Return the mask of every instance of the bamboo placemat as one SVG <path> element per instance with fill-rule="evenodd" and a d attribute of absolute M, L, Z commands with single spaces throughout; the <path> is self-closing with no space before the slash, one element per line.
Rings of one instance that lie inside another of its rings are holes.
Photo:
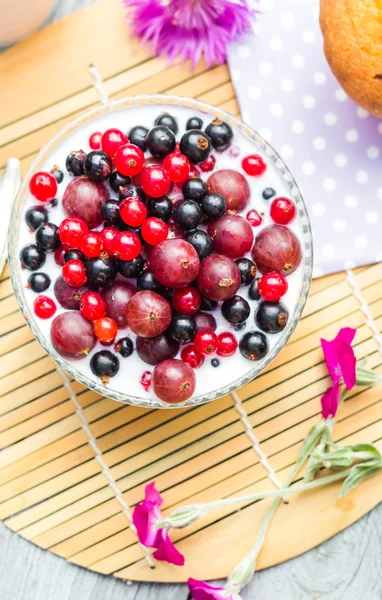
<path fill-rule="evenodd" d="M 84 567 L 123 578 L 147 581 L 183 581 L 189 576 L 205 579 L 224 577 L 251 544 L 269 501 L 262 501 L 235 513 L 232 508 L 215 512 L 193 527 L 173 536 L 188 561 L 183 569 L 158 564 L 150 570 L 129 522 L 130 509 L 142 499 L 144 484 L 155 479 L 165 498 L 165 512 L 175 505 L 261 490 L 272 486 L 249 428 L 253 427 L 262 450 L 269 459 L 268 466 L 282 482 L 296 458 L 298 447 L 310 427 L 320 418 L 320 397 L 328 384 L 319 338 L 332 338 L 341 326 L 357 327 L 356 357 L 370 356 L 370 364 L 382 372 L 382 340 L 378 333 L 382 328 L 382 264 L 314 281 L 303 318 L 288 345 L 266 372 L 238 392 L 242 406 L 237 407 L 231 395 L 198 408 L 175 411 L 152 411 L 120 405 L 66 379 L 33 338 L 17 307 L 6 268 L 0 284 L 0 517 L 8 527 L 34 543 Z M 226 65 L 207 69 L 201 62 L 193 72 L 189 66 L 167 65 L 165 60 L 152 58 L 130 37 L 122 20 L 118 0 L 110 0 L 91 7 L 49 27 L 0 57 L 0 88 L 3 94 L 0 115 L 0 167 L 9 156 L 19 156 L 24 172 L 39 149 L 63 124 L 100 101 L 87 68 L 95 62 L 110 99 L 136 94 L 160 92 L 197 97 L 238 115 L 238 107 Z M 293 498 L 279 509 L 258 562 L 258 568 L 273 565 L 312 548 L 361 517 L 382 499 L 382 475 L 338 501 L 339 484 Z M 336 439 L 348 442 L 374 441 L 381 445 L 382 385 L 361 391 L 357 388 L 341 409 L 335 432 Z M 242 408 L 248 416 L 247 431 L 236 408 Z"/>

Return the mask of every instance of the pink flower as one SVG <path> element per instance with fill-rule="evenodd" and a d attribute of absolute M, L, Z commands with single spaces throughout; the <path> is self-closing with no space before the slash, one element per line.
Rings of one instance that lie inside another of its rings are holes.
<path fill-rule="evenodd" d="M 356 334 L 356 330 L 351 328 L 342 328 L 337 335 L 335 339 L 331 341 L 321 340 L 325 361 L 327 365 L 330 377 L 333 382 L 333 386 L 327 389 L 321 399 L 322 409 L 322 415 L 326 420 L 329 416 L 334 417 L 337 411 L 340 395 L 340 384 L 342 380 L 349 391 L 354 387 L 356 379 L 356 358 L 351 344 Z"/>
<path fill-rule="evenodd" d="M 251 30 L 251 21 L 257 12 L 249 8 L 247 0 L 238 0 L 234 2 L 226 0 L 122 0 L 128 11 L 128 16 L 131 20 L 135 34 L 141 37 L 144 43 L 149 43 L 155 55 L 167 55 L 171 61 L 179 57 L 181 63 L 190 58 L 194 67 L 203 54 L 208 66 L 214 62 L 221 64 L 225 61 L 228 43 L 237 38 L 243 33 Z"/>
<path fill-rule="evenodd" d="M 170 538 L 167 530 L 163 529 L 157 529 L 156 525 L 163 519 L 160 507 L 163 503 L 163 499 L 155 487 L 155 481 L 145 487 L 145 498 L 143 502 L 135 506 L 133 517 L 133 522 L 136 528 L 139 541 L 146 546 L 157 549 L 153 556 L 158 560 L 168 562 L 179 566 L 183 566 L 185 561 L 183 556 L 175 547 Z"/>
<path fill-rule="evenodd" d="M 188 582 L 189 589 L 194 600 L 241 600 L 240 596 L 236 594 L 228 592 L 225 588 L 217 587 L 211 585 L 206 582 L 197 580 L 190 578 Z"/>

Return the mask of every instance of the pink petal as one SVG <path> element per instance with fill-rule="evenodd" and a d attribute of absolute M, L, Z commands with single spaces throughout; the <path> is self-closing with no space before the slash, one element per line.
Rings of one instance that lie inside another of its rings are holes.
<path fill-rule="evenodd" d="M 352 342 L 356 333 L 356 330 L 351 328 L 342 328 L 339 332 L 334 340 L 330 341 L 322 339 L 321 340 L 325 361 L 327 365 L 330 376 L 333 382 L 338 378 L 343 377 L 345 384 L 353 386 L 355 382 L 355 358 L 354 353 L 351 347 Z"/>
<path fill-rule="evenodd" d="M 216 587 L 211 585 L 206 582 L 197 580 L 190 578 L 188 582 L 189 589 L 194 600 L 234 600 L 233 594 L 227 594 L 226 588 Z M 236 595 L 236 600 L 239 598 Z"/>
<path fill-rule="evenodd" d="M 157 523 L 162 519 L 162 514 L 159 508 L 163 501 L 153 482 L 147 485 L 145 489 L 145 500 L 140 504 L 136 505 L 133 514 L 133 522 L 136 528 L 139 541 L 143 544 L 150 547 L 157 547 L 160 537 L 160 531 L 156 527 Z"/>
<path fill-rule="evenodd" d="M 164 561 L 178 566 L 183 566 L 185 562 L 184 556 L 178 551 L 172 542 L 170 538 L 167 530 L 159 530 L 160 534 L 160 538 L 158 540 L 157 551 L 153 554 L 154 558 L 160 561 Z"/>
<path fill-rule="evenodd" d="M 152 482 L 145 487 L 145 501 L 148 501 L 153 503 L 158 506 L 160 506 L 163 504 L 163 500 L 159 492 L 155 487 L 155 482 Z"/>
<path fill-rule="evenodd" d="M 339 398 L 339 381 L 337 378 L 334 382 L 332 387 L 328 388 L 324 394 L 321 399 L 322 411 L 322 415 L 325 420 L 329 417 L 335 417 L 338 408 Z"/>
<path fill-rule="evenodd" d="M 343 342 L 339 346 L 338 351 L 339 363 L 343 379 L 348 391 L 354 387 L 356 380 L 356 359 L 353 348 L 349 345 Z"/>

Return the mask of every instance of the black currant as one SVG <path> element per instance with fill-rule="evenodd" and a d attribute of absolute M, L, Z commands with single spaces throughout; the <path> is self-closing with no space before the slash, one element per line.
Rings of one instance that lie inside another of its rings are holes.
<path fill-rule="evenodd" d="M 241 339 L 239 343 L 239 349 L 242 355 L 247 359 L 253 361 L 259 360 L 263 358 L 268 352 L 268 342 L 266 336 L 262 333 L 257 331 L 253 331 L 245 334 Z"/>
<path fill-rule="evenodd" d="M 260 295 L 258 289 L 258 283 L 259 279 L 256 279 L 252 281 L 248 290 L 248 295 L 250 299 L 254 300 L 258 300 L 260 299 Z"/>
<path fill-rule="evenodd" d="M 153 198 L 148 201 L 147 207 L 149 216 L 158 218 L 166 222 L 170 219 L 173 209 L 172 203 L 167 196 L 163 196 L 158 198 Z"/>
<path fill-rule="evenodd" d="M 25 216 L 25 220 L 29 228 L 34 231 L 42 224 L 47 223 L 48 219 L 48 213 L 45 208 L 38 206 L 32 206 L 26 211 Z"/>
<path fill-rule="evenodd" d="M 29 276 L 28 281 L 28 286 L 33 292 L 37 293 L 41 293 L 48 289 L 51 283 L 50 277 L 46 274 L 41 272 L 36 272 L 38 273 L 33 273 Z"/>
<path fill-rule="evenodd" d="M 256 323 L 261 330 L 267 333 L 273 334 L 281 332 L 286 326 L 289 314 L 287 308 L 280 302 L 261 302 L 258 307 L 255 317 Z"/>
<path fill-rule="evenodd" d="M 202 130 L 193 129 L 186 132 L 182 137 L 180 143 L 180 150 L 189 160 L 192 164 L 198 164 L 204 162 L 208 157 L 211 151 L 211 143 L 209 138 Z"/>
<path fill-rule="evenodd" d="M 224 199 L 221 195 L 217 194 L 208 194 L 204 196 L 201 202 L 201 207 L 203 214 L 206 218 L 206 220 L 214 220 L 219 218 L 225 213 L 226 209 L 226 203 Z"/>
<path fill-rule="evenodd" d="M 218 302 L 210 299 L 202 295 L 201 296 L 201 304 L 200 309 L 203 310 L 208 311 L 212 311 L 218 306 Z"/>
<path fill-rule="evenodd" d="M 128 134 L 129 142 L 137 146 L 144 152 L 147 150 L 146 138 L 149 130 L 142 126 L 139 125 L 132 128 Z"/>
<path fill-rule="evenodd" d="M 121 338 L 115 343 L 114 350 L 120 354 L 124 358 L 128 357 L 132 354 L 133 350 L 133 344 L 132 340 L 128 337 L 125 337 Z"/>
<path fill-rule="evenodd" d="M 58 233 L 58 227 L 52 223 L 48 222 L 41 225 L 37 230 L 35 236 L 36 242 L 39 247 L 46 251 L 52 251 L 58 248 L 61 244 L 61 242 Z"/>
<path fill-rule="evenodd" d="M 215 149 L 219 151 L 223 151 L 227 149 L 230 145 L 232 141 L 233 136 L 233 132 L 231 127 L 224 121 L 218 118 L 216 118 L 206 127 L 205 132 L 209 136 L 212 145 Z"/>
<path fill-rule="evenodd" d="M 247 300 L 237 294 L 231 298 L 223 302 L 221 310 L 223 315 L 226 320 L 235 325 L 245 322 L 248 318 L 250 314 L 250 306 Z"/>
<path fill-rule="evenodd" d="M 262 193 L 263 198 L 266 200 L 268 200 L 273 197 L 276 193 L 274 189 L 269 187 L 269 188 L 264 189 L 264 190 Z"/>
<path fill-rule="evenodd" d="M 86 157 L 86 153 L 82 150 L 77 150 L 79 151 L 74 151 L 70 152 L 66 159 L 66 168 L 69 174 L 76 176 L 80 176 L 84 174 L 84 162 Z"/>
<path fill-rule="evenodd" d="M 33 271 L 37 270 L 43 266 L 46 259 L 46 255 L 43 249 L 33 243 L 23 248 L 20 253 L 20 259 L 23 267 Z"/>
<path fill-rule="evenodd" d="M 92 371 L 96 376 L 100 377 L 103 383 L 108 383 L 108 379 L 116 375 L 119 370 L 119 360 L 113 353 L 108 350 L 101 350 L 93 355 L 90 362 L 90 367 Z"/>
<path fill-rule="evenodd" d="M 52 170 L 51 173 L 54 177 L 59 185 L 62 182 L 64 178 L 64 174 L 62 170 L 55 166 Z"/>
<path fill-rule="evenodd" d="M 99 257 L 95 258 L 86 259 L 85 266 L 87 278 L 89 283 L 97 285 L 101 287 L 106 287 L 110 285 L 114 282 L 117 272 L 117 268 L 115 262 L 110 258 L 102 258 Z"/>
<path fill-rule="evenodd" d="M 64 263 L 65 263 L 71 260 L 80 260 L 84 264 L 86 260 L 85 256 L 80 250 L 76 249 L 68 249 L 64 254 Z"/>
<path fill-rule="evenodd" d="M 176 119 L 171 115 L 167 113 L 163 113 L 156 118 L 155 123 L 156 126 L 165 126 L 172 130 L 175 135 L 178 133 L 178 127 Z"/>
<path fill-rule="evenodd" d="M 84 164 L 84 171 L 88 178 L 94 181 L 99 182 L 103 182 L 109 177 L 112 172 L 113 166 L 112 159 L 104 152 L 100 150 L 96 150 L 88 153 L 85 159 Z"/>
<path fill-rule="evenodd" d="M 201 202 L 205 195 L 208 194 L 208 187 L 205 181 L 199 178 L 190 178 L 184 182 L 182 188 L 182 192 L 185 199 L 193 200 L 197 202 Z"/>
<path fill-rule="evenodd" d="M 121 215 L 120 217 L 119 202 L 115 199 L 108 199 L 101 207 L 101 213 L 104 220 L 108 225 L 112 225 L 119 226 L 122 222 Z"/>
<path fill-rule="evenodd" d="M 163 296 L 165 296 L 169 293 L 169 289 L 156 281 L 152 274 L 150 270 L 144 270 L 138 275 L 137 280 L 137 291 L 145 290 L 149 290 L 157 293 Z"/>
<path fill-rule="evenodd" d="M 143 271 L 144 265 L 144 261 L 140 253 L 136 258 L 130 261 L 118 260 L 117 265 L 118 270 L 124 277 L 129 278 L 136 278 Z"/>
<path fill-rule="evenodd" d="M 109 180 L 110 187 L 111 187 L 113 191 L 118 192 L 120 191 L 120 188 L 126 186 L 131 183 L 131 178 L 128 176 L 123 175 L 117 171 L 115 171 L 111 173 Z"/>
<path fill-rule="evenodd" d="M 192 341 L 196 333 L 196 326 L 195 319 L 191 316 L 178 314 L 174 314 L 171 321 L 168 331 L 168 335 L 180 343 L 184 344 Z"/>
<path fill-rule="evenodd" d="M 148 149 L 152 155 L 156 158 L 162 159 L 170 153 L 174 151 L 176 143 L 176 139 L 175 135 L 172 130 L 165 126 L 156 126 L 151 129 L 147 135 L 146 141 Z"/>
<path fill-rule="evenodd" d="M 215 358 L 211 360 L 211 363 L 212 367 L 216 368 L 220 366 L 220 361 L 217 359 Z"/>
<path fill-rule="evenodd" d="M 146 198 L 142 188 L 138 185 L 132 184 L 128 184 L 118 189 L 120 190 L 119 191 L 119 201 L 121 201 L 126 198 L 135 197 L 139 197 L 142 202 L 146 202 Z"/>
<path fill-rule="evenodd" d="M 193 129 L 201 130 L 203 126 L 203 122 L 201 118 L 197 117 L 192 117 L 188 119 L 186 123 L 186 129 L 187 131 Z"/>
<path fill-rule="evenodd" d="M 58 200 L 57 198 L 53 198 L 50 202 L 51 207 L 56 207 L 58 204 Z"/>
<path fill-rule="evenodd" d="M 200 229 L 196 229 L 196 230 L 185 233 L 185 238 L 195 249 L 198 254 L 201 261 L 212 253 L 213 247 L 213 243 L 212 239 L 206 231 Z"/>
<path fill-rule="evenodd" d="M 241 284 L 246 286 L 251 284 L 255 277 L 257 272 L 255 263 L 251 260 L 243 257 L 235 261 L 239 269 L 241 278 Z"/>
<path fill-rule="evenodd" d="M 174 221 L 184 229 L 187 230 L 194 230 L 201 221 L 202 217 L 202 213 L 199 205 L 195 201 L 186 199 L 177 202 L 173 209 L 173 215 Z"/>

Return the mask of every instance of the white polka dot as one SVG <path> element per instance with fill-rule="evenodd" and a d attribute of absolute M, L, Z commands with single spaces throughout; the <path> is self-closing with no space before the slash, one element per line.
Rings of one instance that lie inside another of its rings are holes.
<path fill-rule="evenodd" d="M 238 47 L 238 54 L 240 58 L 245 59 L 249 58 L 250 54 L 251 56 L 251 51 L 249 47 L 248 46 L 240 45 Z"/>
<path fill-rule="evenodd" d="M 316 72 L 313 77 L 314 82 L 318 85 L 324 85 L 326 81 L 326 77 L 325 73 L 321 72 Z"/>
<path fill-rule="evenodd" d="M 326 140 L 322 137 L 316 137 L 313 141 L 313 145 L 314 149 L 320 151 L 326 148 Z"/>
<path fill-rule="evenodd" d="M 259 73 L 262 75 L 268 76 L 272 74 L 273 70 L 273 66 L 270 62 L 266 61 L 263 61 L 259 66 Z"/>
<path fill-rule="evenodd" d="M 285 92 L 292 92 L 294 89 L 294 83 L 292 79 L 286 78 L 281 81 L 281 89 Z"/>
<path fill-rule="evenodd" d="M 378 147 L 374 145 L 370 146 L 369 146 L 367 150 L 367 157 L 373 160 L 378 159 L 380 155 L 380 151 Z"/>
<path fill-rule="evenodd" d="M 377 129 L 378 133 L 382 134 L 382 122 L 380 122 L 377 127 Z"/>
<path fill-rule="evenodd" d="M 344 262 L 344 269 L 349 270 L 347 269 L 352 269 L 356 267 L 356 263 L 353 259 L 349 259 L 345 261 Z"/>
<path fill-rule="evenodd" d="M 369 113 L 364 109 L 360 107 L 358 107 L 356 111 L 358 117 L 362 119 L 365 119 L 369 117 Z"/>
<path fill-rule="evenodd" d="M 324 255 L 328 257 L 332 257 L 335 256 L 336 252 L 335 246 L 333 244 L 329 243 L 322 245 L 322 251 Z"/>
<path fill-rule="evenodd" d="M 260 87 L 253 85 L 248 90 L 248 95 L 251 99 L 255 100 L 260 98 L 262 94 L 262 90 Z"/>
<path fill-rule="evenodd" d="M 282 39 L 280 38 L 272 38 L 270 41 L 270 47 L 272 51 L 278 52 L 284 49 L 284 43 Z"/>
<path fill-rule="evenodd" d="M 294 152 L 292 146 L 287 144 L 283 144 L 285 145 L 281 146 L 280 151 L 281 154 L 284 159 L 288 159 L 292 157 Z"/>
<path fill-rule="evenodd" d="M 315 173 L 316 169 L 316 168 L 313 162 L 311 161 L 307 161 L 302 164 L 302 171 L 304 175 L 311 175 Z"/>
<path fill-rule="evenodd" d="M 314 97 L 310 95 L 303 96 L 302 103 L 305 109 L 312 109 L 315 107 L 316 103 L 316 101 Z"/>
<path fill-rule="evenodd" d="M 296 68 L 303 68 L 305 65 L 305 58 L 300 54 L 295 54 L 292 58 L 292 65 Z"/>
<path fill-rule="evenodd" d="M 361 170 L 357 172 L 355 177 L 357 182 L 360 184 L 363 184 L 368 182 L 369 176 L 367 171 Z"/>
<path fill-rule="evenodd" d="M 370 211 L 366 213 L 366 222 L 371 225 L 377 224 L 379 220 L 379 213 L 376 211 Z"/>
<path fill-rule="evenodd" d="M 293 15 L 289 13 L 283 13 L 280 18 L 281 24 L 286 27 L 292 27 L 294 24 L 295 20 Z"/>
<path fill-rule="evenodd" d="M 344 200 L 345 205 L 349 208 L 355 208 L 357 205 L 357 198 L 353 195 L 347 195 Z"/>
<path fill-rule="evenodd" d="M 359 136 L 357 130 L 353 129 L 348 129 L 345 134 L 346 140 L 350 143 L 354 143 L 358 140 Z"/>
<path fill-rule="evenodd" d="M 332 112 L 327 112 L 324 117 L 324 121 L 327 126 L 334 126 L 337 122 L 337 116 L 336 114 Z"/>
<path fill-rule="evenodd" d="M 314 279 L 315 278 L 322 277 L 324 273 L 322 268 L 320 266 L 316 265 L 313 267 L 313 271 L 312 275 Z"/>
<path fill-rule="evenodd" d="M 323 182 L 323 186 L 324 190 L 329 192 L 334 191 L 337 187 L 337 185 L 336 181 L 332 178 L 325 178 Z"/>
<path fill-rule="evenodd" d="M 312 31 L 308 31 L 304 32 L 302 37 L 305 44 L 312 44 L 315 42 L 316 38 L 316 36 L 314 32 Z"/>
<path fill-rule="evenodd" d="M 360 249 L 363 249 L 367 247 L 368 245 L 368 240 L 366 236 L 360 235 L 361 236 L 357 236 L 354 240 L 355 246 Z"/>
<path fill-rule="evenodd" d="M 344 90 L 342 88 L 338 88 L 335 93 L 335 97 L 338 101 L 342 102 L 346 101 L 348 97 Z"/>
<path fill-rule="evenodd" d="M 283 106 L 279 103 L 272 103 L 269 108 L 270 114 L 275 117 L 280 117 L 283 113 Z"/>
<path fill-rule="evenodd" d="M 317 217 L 324 215 L 326 211 L 326 208 L 324 204 L 319 202 L 317 202 L 313 204 L 312 209 L 312 214 Z"/>
<path fill-rule="evenodd" d="M 333 223 L 333 228 L 337 233 L 341 233 L 345 231 L 347 226 L 345 221 L 342 219 L 336 219 Z"/>
<path fill-rule="evenodd" d="M 240 80 L 240 71 L 237 69 L 233 68 L 232 70 L 231 68 L 231 77 L 234 82 L 239 82 Z"/>
<path fill-rule="evenodd" d="M 293 133 L 303 133 L 305 129 L 305 124 L 300 120 L 296 120 L 292 122 L 291 128 Z"/>
<path fill-rule="evenodd" d="M 269 128 L 265 127 L 264 127 L 259 130 L 260 135 L 267 140 L 270 140 L 272 137 L 272 132 Z"/>
<path fill-rule="evenodd" d="M 345 167 L 348 161 L 346 154 L 340 153 L 335 156 L 334 161 L 337 167 Z"/>
<path fill-rule="evenodd" d="M 382 260 L 382 252 L 380 252 L 376 254 L 376 260 L 377 262 L 381 262 Z"/>

